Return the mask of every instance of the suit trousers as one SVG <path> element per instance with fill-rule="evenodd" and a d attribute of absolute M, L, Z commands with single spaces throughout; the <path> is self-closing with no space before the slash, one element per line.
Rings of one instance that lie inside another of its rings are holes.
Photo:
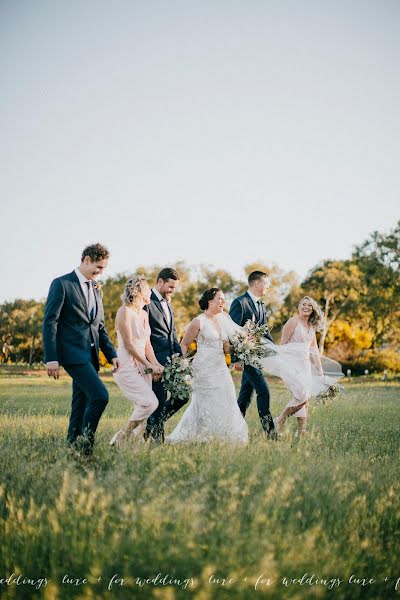
<path fill-rule="evenodd" d="M 257 406 L 259 416 L 263 430 L 268 434 L 274 431 L 274 425 L 270 409 L 270 394 L 268 385 L 261 371 L 252 366 L 246 365 L 243 371 L 241 386 L 238 399 L 238 404 L 242 414 L 244 417 L 251 402 L 253 392 L 255 389 L 257 396 Z"/>
<path fill-rule="evenodd" d="M 84 452 L 89 454 L 92 452 L 94 441 L 94 436 L 101 416 L 104 411 L 109 399 L 109 393 L 99 376 L 97 369 L 97 357 L 93 356 L 91 361 L 86 364 L 78 365 L 64 365 L 64 368 L 72 379 L 72 398 L 71 411 L 67 439 L 69 444 L 78 444 L 78 437 L 82 436 L 80 443 Z"/>
<path fill-rule="evenodd" d="M 159 402 L 158 408 L 149 416 L 147 423 L 147 435 L 151 435 L 155 439 L 159 441 L 164 441 L 164 423 L 187 403 L 187 400 L 174 399 L 173 402 L 171 398 L 167 400 L 167 395 L 162 382 L 158 381 L 153 383 L 153 390 Z"/>

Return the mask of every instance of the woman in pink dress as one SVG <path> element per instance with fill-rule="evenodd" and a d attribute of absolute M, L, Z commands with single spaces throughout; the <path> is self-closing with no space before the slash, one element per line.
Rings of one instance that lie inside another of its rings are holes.
<path fill-rule="evenodd" d="M 316 332 L 323 329 L 325 320 L 322 310 L 316 301 L 306 295 L 301 300 L 298 307 L 298 314 L 290 318 L 283 327 L 281 342 L 281 346 L 277 348 L 282 358 L 286 355 L 286 365 L 291 367 L 290 377 L 282 377 L 285 382 L 290 381 L 289 389 L 292 393 L 292 397 L 280 415 L 274 419 L 275 429 L 279 433 L 289 415 L 295 415 L 298 423 L 298 434 L 303 436 L 306 432 L 309 398 L 325 390 L 343 376 L 340 365 L 334 361 L 320 355 L 316 338 Z"/>
<path fill-rule="evenodd" d="M 123 428 L 116 433 L 110 441 L 110 445 L 120 447 L 122 441 L 130 438 L 131 440 L 138 439 L 145 431 L 147 419 L 156 409 L 158 405 L 158 400 L 152 390 L 152 378 L 160 378 L 164 368 L 156 359 L 150 340 L 150 329 L 148 315 L 143 307 L 150 303 L 150 289 L 145 277 L 136 277 L 127 281 L 123 295 L 121 296 L 122 304 L 116 315 L 116 327 L 118 342 L 117 352 L 121 367 L 113 375 L 118 386 L 133 406 L 132 414 Z"/>

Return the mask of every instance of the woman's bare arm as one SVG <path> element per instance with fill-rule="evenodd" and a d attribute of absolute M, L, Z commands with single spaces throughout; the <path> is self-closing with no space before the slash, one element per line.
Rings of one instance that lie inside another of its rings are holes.
<path fill-rule="evenodd" d="M 311 353 L 311 358 L 314 363 L 320 374 L 321 375 L 323 375 L 323 371 L 320 356 L 319 350 L 318 346 L 315 332 L 314 331 L 314 336 L 310 347 Z"/>
<path fill-rule="evenodd" d="M 146 343 L 145 350 L 145 354 L 148 361 L 155 367 L 155 371 L 160 374 L 161 374 L 164 369 L 164 367 L 160 364 L 155 355 L 150 339 L 148 339 Z M 147 321 L 147 325 L 148 323 L 148 315 L 149 314 L 145 313 L 145 318 Z"/>
<path fill-rule="evenodd" d="M 298 321 L 297 317 L 291 317 L 285 324 L 282 331 L 281 341 L 281 345 L 289 343 L 291 338 L 292 337 Z"/>
<path fill-rule="evenodd" d="M 116 317 L 116 327 L 119 331 L 121 335 L 124 345 L 129 354 L 136 360 L 141 363 L 146 367 L 152 367 L 149 361 L 145 358 L 137 351 L 133 342 L 132 336 L 131 319 L 128 307 L 122 306 L 118 311 Z"/>
<path fill-rule="evenodd" d="M 181 347 L 183 355 L 186 354 L 190 344 L 194 342 L 200 330 L 200 322 L 196 317 L 188 326 L 185 332 L 185 334 L 181 343 Z"/>

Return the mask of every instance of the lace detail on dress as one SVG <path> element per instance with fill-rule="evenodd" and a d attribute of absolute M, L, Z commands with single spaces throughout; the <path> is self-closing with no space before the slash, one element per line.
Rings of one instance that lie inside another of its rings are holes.
<path fill-rule="evenodd" d="M 211 439 L 241 443 L 246 443 L 248 439 L 248 428 L 237 404 L 235 388 L 228 368 L 226 364 L 223 349 L 222 332 L 218 331 L 212 320 L 203 314 L 198 317 L 200 324 L 200 331 L 197 337 L 197 352 L 193 360 L 193 368 L 194 372 L 192 400 L 181 420 L 170 436 L 166 438 L 166 442 L 197 441 L 205 441 Z"/>
<path fill-rule="evenodd" d="M 200 332 L 197 338 L 198 347 L 202 347 L 202 346 L 210 348 L 223 349 L 223 343 L 222 339 L 218 340 L 208 338 L 201 332 Z"/>

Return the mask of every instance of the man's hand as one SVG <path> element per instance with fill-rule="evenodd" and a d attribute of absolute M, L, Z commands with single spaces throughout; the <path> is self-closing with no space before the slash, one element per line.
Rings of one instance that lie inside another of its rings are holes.
<path fill-rule="evenodd" d="M 55 379 L 59 379 L 59 375 L 60 367 L 58 362 L 56 361 L 52 361 L 47 363 L 46 362 L 47 373 L 49 377 L 53 377 Z"/>
<path fill-rule="evenodd" d="M 237 362 L 235 363 L 234 364 L 234 369 L 237 371 L 243 372 L 241 371 L 243 371 L 243 367 L 241 363 Z"/>
<path fill-rule="evenodd" d="M 120 365 L 119 360 L 119 358 L 114 358 L 111 360 L 111 364 L 113 365 L 112 373 L 116 373 L 118 370 Z"/>

